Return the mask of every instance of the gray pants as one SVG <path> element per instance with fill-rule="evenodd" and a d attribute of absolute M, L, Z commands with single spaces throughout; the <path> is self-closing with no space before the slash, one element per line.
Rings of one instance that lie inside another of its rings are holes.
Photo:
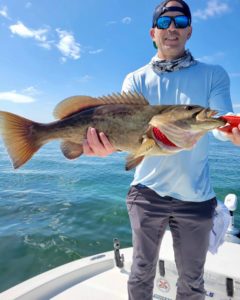
<path fill-rule="evenodd" d="M 209 243 L 209 234 L 212 227 L 213 212 L 216 206 L 216 199 L 197 203 L 181 201 L 170 197 L 162 197 L 143 185 L 132 186 L 128 194 L 127 203 L 128 211 L 132 228 L 133 248 L 133 262 L 131 272 L 128 283 L 128 288 L 129 300 L 152 300 L 154 279 L 156 272 L 156 268 L 161 240 L 168 225 L 173 237 L 173 244 L 175 256 L 175 260 L 179 277 L 177 283 L 177 293 L 176 300 L 201 300 L 205 299 L 205 294 L 203 277 L 205 261 Z"/>

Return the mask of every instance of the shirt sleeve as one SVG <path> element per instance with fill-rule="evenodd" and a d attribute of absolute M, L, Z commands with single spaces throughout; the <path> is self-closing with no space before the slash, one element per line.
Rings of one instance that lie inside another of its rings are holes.
<path fill-rule="evenodd" d="M 209 100 L 209 104 L 210 108 L 218 111 L 218 112 L 217 116 L 219 116 L 227 114 L 233 114 L 233 110 L 230 93 L 230 81 L 229 77 L 227 73 L 222 67 L 218 66 L 216 66 L 215 70 L 214 70 L 212 78 L 212 82 Z M 215 138 L 222 141 L 227 141 L 228 139 L 226 135 L 222 132 L 216 129 L 215 128 L 212 132 Z"/>
<path fill-rule="evenodd" d="M 133 77 L 133 74 L 131 73 L 129 73 L 125 78 L 123 82 L 121 93 L 136 92 L 138 91 L 136 83 Z"/>
<path fill-rule="evenodd" d="M 222 67 L 218 66 L 216 66 L 213 73 L 211 86 L 209 98 L 209 104 L 211 109 L 214 109 L 218 111 L 218 115 L 223 115 L 233 111 L 231 99 L 230 94 L 230 81 L 229 77 L 227 73 Z"/>

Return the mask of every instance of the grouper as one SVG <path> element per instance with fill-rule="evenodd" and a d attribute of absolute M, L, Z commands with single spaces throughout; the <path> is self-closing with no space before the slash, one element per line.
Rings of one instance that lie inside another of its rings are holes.
<path fill-rule="evenodd" d="M 113 146 L 119 151 L 127 151 L 129 155 L 126 160 L 126 171 L 135 167 L 142 161 L 145 156 L 162 155 L 171 155 L 183 150 L 188 150 L 192 149 L 199 139 L 208 131 L 225 125 L 227 123 L 223 119 L 214 117 L 217 112 L 213 110 L 196 105 L 150 105 L 143 95 L 136 93 L 122 93 L 97 98 L 86 96 L 75 96 L 65 99 L 57 105 L 54 111 L 54 115 L 57 120 L 49 123 L 38 123 L 9 112 L 0 111 L 0 128 L 1 134 L 14 168 L 18 168 L 28 161 L 44 144 L 54 140 L 60 140 L 61 144 L 61 149 L 65 157 L 69 159 L 74 159 L 83 154 L 83 149 L 82 145 L 83 141 L 86 137 L 86 132 L 89 127 L 96 128 L 98 132 L 104 132 Z"/>

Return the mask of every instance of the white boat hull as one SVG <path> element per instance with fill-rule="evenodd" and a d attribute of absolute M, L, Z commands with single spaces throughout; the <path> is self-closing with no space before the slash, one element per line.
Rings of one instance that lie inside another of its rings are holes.
<path fill-rule="evenodd" d="M 127 282 L 130 271 L 132 256 L 132 247 L 120 250 L 125 257 L 124 267 L 120 269 L 115 266 L 114 252 L 112 251 L 78 260 L 59 267 L 39 275 L 24 282 L 0 294 L 0 300 L 78 300 L 127 300 Z M 219 300 L 240 299 L 240 245 L 226 241 L 220 248 L 217 255 L 208 254 L 205 269 L 205 287 L 207 291 L 206 299 L 215 299 Z M 177 273 L 173 255 L 172 240 L 170 232 L 166 232 L 161 247 L 160 259 L 164 263 L 165 275 L 161 276 L 158 267 L 157 270 L 154 288 L 154 299 L 169 300 L 175 300 Z M 226 284 L 228 282 L 228 289 Z"/>

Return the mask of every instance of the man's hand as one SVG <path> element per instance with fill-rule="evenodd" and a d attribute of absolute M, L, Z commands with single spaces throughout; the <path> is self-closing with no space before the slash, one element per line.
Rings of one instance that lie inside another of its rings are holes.
<path fill-rule="evenodd" d="M 240 125 L 238 125 L 238 128 L 236 127 L 232 129 L 232 133 L 228 133 L 227 135 L 229 139 L 234 145 L 239 146 L 240 146 Z"/>
<path fill-rule="evenodd" d="M 103 132 L 97 133 L 96 129 L 90 127 L 88 129 L 86 138 L 83 143 L 83 152 L 85 155 L 92 156 L 97 156 L 104 157 L 116 151 L 116 150 L 111 144 L 106 136 Z"/>

